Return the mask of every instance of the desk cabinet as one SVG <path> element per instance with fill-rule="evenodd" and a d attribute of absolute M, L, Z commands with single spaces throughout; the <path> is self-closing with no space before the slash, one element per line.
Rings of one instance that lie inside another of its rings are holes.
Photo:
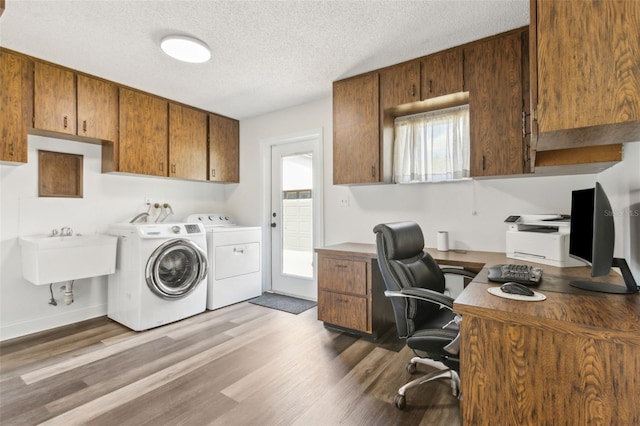
<path fill-rule="evenodd" d="M 343 248 L 336 250 L 327 248 L 316 250 L 318 254 L 318 319 L 328 325 L 375 337 L 394 323 L 391 304 L 384 295 L 384 286 L 377 262 L 370 253 L 353 251 L 345 252 Z"/>
<path fill-rule="evenodd" d="M 640 425 L 640 411 L 637 400 L 640 387 L 640 295 L 581 295 L 544 291 L 547 299 L 541 302 L 528 302 L 509 300 L 490 295 L 487 291 L 488 285 L 474 282 L 456 299 L 454 310 L 462 315 L 461 330 L 460 370 L 462 396 L 461 411 L 464 424 L 542 425 L 546 424 L 581 425 L 592 424 L 615 425 Z M 588 280 L 588 268 L 580 268 Z M 553 269 L 545 266 L 546 278 Z M 561 278 L 553 276 L 553 282 L 559 282 Z M 574 274 L 577 268 L 569 268 Z"/>

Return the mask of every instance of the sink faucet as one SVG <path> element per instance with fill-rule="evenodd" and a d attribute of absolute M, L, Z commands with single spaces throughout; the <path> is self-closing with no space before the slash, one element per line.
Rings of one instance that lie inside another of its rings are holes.
<path fill-rule="evenodd" d="M 72 236 L 73 234 L 73 232 L 71 228 L 69 227 L 62 227 L 61 230 L 60 235 L 63 236 Z"/>

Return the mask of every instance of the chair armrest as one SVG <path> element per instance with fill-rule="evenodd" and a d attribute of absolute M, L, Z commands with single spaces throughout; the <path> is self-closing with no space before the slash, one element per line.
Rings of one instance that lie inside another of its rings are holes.
<path fill-rule="evenodd" d="M 444 267 L 440 270 L 445 274 L 458 275 L 467 277 L 472 279 L 476 277 L 477 274 L 463 269 L 451 268 Z"/>
<path fill-rule="evenodd" d="M 387 290 L 383 293 L 388 297 L 397 297 L 412 298 L 436 304 L 453 311 L 453 303 L 454 299 L 444 294 L 432 290 L 416 287 L 412 288 L 406 288 L 399 291 L 391 291 Z"/>

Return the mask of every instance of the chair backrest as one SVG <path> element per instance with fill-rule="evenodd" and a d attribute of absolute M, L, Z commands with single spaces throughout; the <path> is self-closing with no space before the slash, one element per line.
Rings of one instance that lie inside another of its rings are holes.
<path fill-rule="evenodd" d="M 377 257 L 382 276 L 387 290 L 396 291 L 409 287 L 421 287 L 443 293 L 445 288 L 445 279 L 444 275 L 435 261 L 424 249 L 424 237 L 421 229 L 416 222 L 399 222 L 393 223 L 376 225 L 373 230 L 376 234 Z M 437 305 L 415 299 L 392 297 L 391 299 L 399 337 L 404 338 L 412 335 L 422 322 L 436 313 L 440 309 Z"/>

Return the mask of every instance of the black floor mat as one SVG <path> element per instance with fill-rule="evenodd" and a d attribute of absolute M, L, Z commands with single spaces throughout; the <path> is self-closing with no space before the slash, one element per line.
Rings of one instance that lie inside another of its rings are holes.
<path fill-rule="evenodd" d="M 249 300 L 249 303 L 283 311 L 294 314 L 298 314 L 307 310 L 317 305 L 317 303 L 313 301 L 282 295 L 271 293 L 263 293 L 265 294 Z"/>

